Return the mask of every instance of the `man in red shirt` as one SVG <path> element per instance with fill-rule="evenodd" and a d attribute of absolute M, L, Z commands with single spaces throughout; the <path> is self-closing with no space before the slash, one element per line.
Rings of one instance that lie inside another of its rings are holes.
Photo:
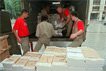
<path fill-rule="evenodd" d="M 20 43 L 24 52 L 23 54 L 25 54 L 28 50 L 29 52 L 29 36 L 28 38 L 29 34 L 29 31 L 26 23 L 24 19 L 28 17 L 28 11 L 24 9 L 23 11 L 22 9 L 21 15 L 22 16 L 17 19 L 16 20 L 15 24 L 13 28 L 13 31 L 17 39 L 18 43 Z"/>
<path fill-rule="evenodd" d="M 82 21 L 78 18 L 78 16 L 77 12 L 72 12 L 71 15 L 72 19 L 74 22 L 72 30 L 72 36 L 71 34 L 70 39 L 74 40 L 73 41 L 70 46 L 71 47 L 77 47 L 81 46 L 81 45 L 84 40 L 84 25 Z"/>
<path fill-rule="evenodd" d="M 57 10 L 60 16 L 61 20 L 61 22 L 65 21 L 64 25 L 63 23 L 63 28 L 67 29 L 66 30 L 66 36 L 70 36 L 70 33 L 72 28 L 72 24 L 71 15 L 69 14 L 71 14 L 69 10 L 66 8 L 63 9 L 60 5 L 59 7 L 58 5 Z"/>

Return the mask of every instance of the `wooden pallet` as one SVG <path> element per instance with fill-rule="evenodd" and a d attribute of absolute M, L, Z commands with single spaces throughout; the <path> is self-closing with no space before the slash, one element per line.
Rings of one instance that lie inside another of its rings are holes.
<path fill-rule="evenodd" d="M 0 62 L 4 60 L 6 58 L 10 57 L 9 50 L 11 47 L 12 46 L 8 46 L 8 48 L 2 49 L 0 49 Z"/>

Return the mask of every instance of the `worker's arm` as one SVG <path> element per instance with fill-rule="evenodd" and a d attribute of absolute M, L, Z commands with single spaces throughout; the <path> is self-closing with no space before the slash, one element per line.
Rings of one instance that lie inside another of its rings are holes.
<path fill-rule="evenodd" d="M 83 30 L 79 30 L 78 32 L 71 35 L 70 38 L 71 39 L 73 39 L 84 33 L 84 31 Z"/>
<path fill-rule="evenodd" d="M 64 18 L 62 16 L 61 22 L 65 21 L 64 20 Z"/>
<path fill-rule="evenodd" d="M 67 17 L 67 20 L 66 21 L 63 25 L 64 28 L 70 20 L 71 18 L 69 14 Z"/>
<path fill-rule="evenodd" d="M 18 35 L 17 31 L 15 30 L 13 30 L 15 36 L 16 36 L 18 43 L 20 43 L 21 45 L 22 42 L 19 36 Z"/>
<path fill-rule="evenodd" d="M 36 31 L 36 37 L 38 37 L 39 39 L 40 35 L 40 25 L 38 23 Z"/>

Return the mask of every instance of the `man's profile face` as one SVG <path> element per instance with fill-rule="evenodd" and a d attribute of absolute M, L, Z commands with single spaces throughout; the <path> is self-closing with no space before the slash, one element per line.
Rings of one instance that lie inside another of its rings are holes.
<path fill-rule="evenodd" d="M 27 18 L 29 16 L 28 13 L 24 13 L 23 12 L 24 18 Z"/>
<path fill-rule="evenodd" d="M 57 10 L 58 13 L 62 13 L 62 8 L 60 7 L 58 7 Z"/>

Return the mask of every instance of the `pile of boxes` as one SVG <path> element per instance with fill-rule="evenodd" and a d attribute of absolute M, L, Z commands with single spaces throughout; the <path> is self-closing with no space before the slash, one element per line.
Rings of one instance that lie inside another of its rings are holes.
<path fill-rule="evenodd" d="M 9 46 L 7 41 L 8 35 L 3 35 L 5 36 L 1 36 L 0 39 L 0 62 L 4 60 L 4 59 L 9 57 L 10 56 L 9 52 L 9 48 L 10 50 L 11 46 Z"/>
<path fill-rule="evenodd" d="M 27 53 L 23 56 L 19 55 L 13 55 L 9 58 L 5 59 L 2 63 L 4 67 L 4 70 L 7 71 L 35 71 L 36 69 L 36 64 L 40 58 L 42 54 L 33 52 L 29 52 Z"/>
<path fill-rule="evenodd" d="M 48 46 L 45 51 L 44 54 L 42 54 L 35 52 L 28 52 L 23 56 L 17 55 L 13 55 L 9 58 L 5 59 L 2 63 L 5 69 L 5 71 L 43 71 L 41 70 L 46 71 L 103 71 L 102 67 L 104 66 L 104 59 L 102 59 L 98 53 L 94 50 L 90 48 L 84 47 L 80 48 L 82 47 L 72 48 L 71 47 L 63 48 L 61 46 L 61 48 L 54 46 Z"/>
<path fill-rule="evenodd" d="M 48 46 L 45 51 L 44 53 L 37 64 L 37 71 L 43 71 L 41 70 L 46 71 L 67 71 L 67 67 L 66 58 L 66 48 L 61 48 L 54 46 Z"/>
<path fill-rule="evenodd" d="M 92 49 L 88 48 L 84 47 L 86 48 L 67 48 L 67 57 L 68 71 L 103 71 L 102 67 L 104 66 L 104 59 L 102 59 L 96 51 Z"/>

